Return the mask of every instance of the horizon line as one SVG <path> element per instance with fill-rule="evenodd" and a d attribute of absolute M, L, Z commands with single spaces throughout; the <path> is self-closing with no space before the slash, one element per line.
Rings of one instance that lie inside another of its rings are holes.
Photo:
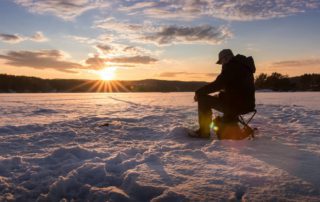
<path fill-rule="evenodd" d="M 149 78 L 143 79 L 129 80 L 125 80 L 115 79 L 111 80 L 95 79 L 83 79 L 69 78 L 71 79 L 65 78 L 44 78 L 35 76 L 19 75 L 12 74 L 0 73 L 0 77 L 2 75 L 10 76 L 23 77 L 31 77 L 44 80 L 72 80 L 89 81 L 100 81 L 111 82 L 116 81 L 114 82 L 121 81 L 138 81 L 149 80 L 166 81 L 184 82 L 202 82 L 209 83 L 206 81 L 199 81 L 193 80 L 189 81 L 181 80 L 175 80 L 159 79 Z M 270 74 L 264 73 L 257 74 L 258 76 L 262 74 L 270 75 L 274 73 L 276 73 L 280 74 L 289 78 L 299 77 L 305 75 L 320 75 L 320 74 L 316 73 L 306 73 L 296 76 L 290 76 L 282 74 L 277 72 L 274 72 Z"/>

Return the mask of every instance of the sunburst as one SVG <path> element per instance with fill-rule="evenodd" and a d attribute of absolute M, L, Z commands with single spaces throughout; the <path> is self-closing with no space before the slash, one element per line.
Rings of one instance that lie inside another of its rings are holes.
<path fill-rule="evenodd" d="M 69 89 L 70 92 L 77 92 L 81 91 L 90 92 L 130 92 L 130 90 L 124 85 L 123 85 L 121 81 L 114 80 L 116 77 L 116 73 L 117 67 L 108 67 L 98 71 L 93 71 L 93 73 L 99 75 L 101 79 L 99 80 L 94 80 L 84 81 L 84 82 Z"/>
<path fill-rule="evenodd" d="M 116 72 L 117 68 L 115 67 L 108 67 L 103 69 L 99 71 L 98 70 L 98 74 L 102 80 L 107 81 L 114 80 L 114 79 L 116 76 Z"/>

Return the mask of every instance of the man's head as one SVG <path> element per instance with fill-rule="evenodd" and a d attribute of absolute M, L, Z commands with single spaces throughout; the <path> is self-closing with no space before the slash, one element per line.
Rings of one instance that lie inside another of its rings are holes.
<path fill-rule="evenodd" d="M 220 51 L 219 56 L 219 60 L 215 63 L 217 64 L 221 64 L 223 65 L 229 62 L 232 57 L 234 57 L 234 56 L 233 52 L 229 49 L 224 49 Z"/>

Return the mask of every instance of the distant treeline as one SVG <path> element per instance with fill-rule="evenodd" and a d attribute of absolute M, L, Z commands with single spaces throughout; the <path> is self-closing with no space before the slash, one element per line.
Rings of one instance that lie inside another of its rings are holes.
<path fill-rule="evenodd" d="M 263 73 L 257 76 L 255 80 L 255 85 L 257 90 L 263 89 L 267 89 L 275 91 L 320 91 L 320 74 L 305 74 L 301 76 L 294 77 L 290 77 L 275 72 L 270 75 L 269 75 Z"/>
<path fill-rule="evenodd" d="M 43 79 L 34 77 L 18 76 L 0 74 L 0 92 L 4 93 L 17 92 L 21 93 L 36 92 L 192 92 L 204 85 L 208 83 L 204 82 L 193 82 L 175 81 L 157 80 L 151 79 L 135 81 L 112 81 L 88 80 L 66 79 Z M 263 74 L 258 75 L 255 80 L 255 85 L 257 90 L 289 91 L 320 91 L 320 74 L 305 74 L 301 76 L 294 77 L 288 78 L 290 77 L 276 73 L 272 73 L 271 75 Z"/>
<path fill-rule="evenodd" d="M 173 81 L 157 80 L 151 79 L 135 81 L 111 81 L 89 80 L 65 79 L 43 79 L 35 77 L 17 76 L 2 74 L 0 74 L 0 92 L 4 93 L 9 92 L 21 92 L 25 93 L 32 92 L 187 92 L 194 91 L 202 86 L 206 84 L 206 82 L 193 82 Z"/>

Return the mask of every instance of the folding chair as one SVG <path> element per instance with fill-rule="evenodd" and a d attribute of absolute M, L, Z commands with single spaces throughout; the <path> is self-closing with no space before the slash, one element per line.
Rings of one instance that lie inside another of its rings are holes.
<path fill-rule="evenodd" d="M 253 110 L 248 112 L 244 114 L 239 115 L 238 118 L 239 123 L 241 123 L 244 127 L 245 130 L 250 133 L 252 138 L 254 138 L 254 131 L 258 129 L 254 128 L 252 129 L 249 125 L 250 122 L 253 118 L 257 112 L 257 110 L 255 109 Z M 244 117 L 244 115 L 249 114 L 249 113 L 253 113 L 250 118 L 246 121 Z"/>

